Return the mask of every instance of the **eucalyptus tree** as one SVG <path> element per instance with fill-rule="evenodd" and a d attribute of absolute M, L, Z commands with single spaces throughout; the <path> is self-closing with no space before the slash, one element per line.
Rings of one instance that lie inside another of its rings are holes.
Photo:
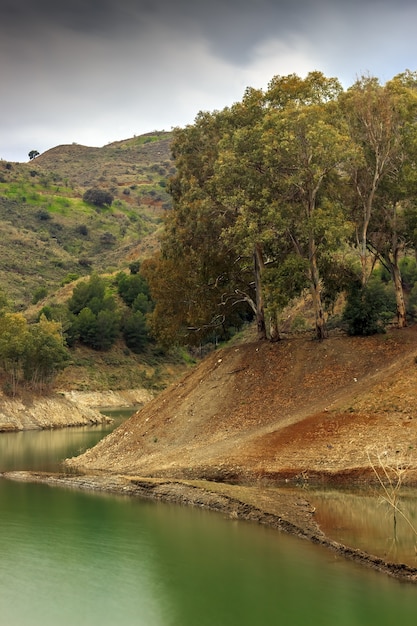
<path fill-rule="evenodd" d="M 218 147 L 218 155 L 214 165 L 214 179 L 216 195 L 229 215 L 229 224 L 222 230 L 221 238 L 233 250 L 241 265 L 246 262 L 248 267 L 252 264 L 253 272 L 252 281 L 245 286 L 235 286 L 234 294 L 227 296 L 247 303 L 255 315 L 259 339 L 265 339 L 267 335 L 265 316 L 265 292 L 263 283 L 266 264 L 266 247 L 271 248 L 271 236 L 275 235 L 268 227 L 268 210 L 271 202 L 268 172 L 264 166 L 264 150 L 262 128 L 264 109 L 264 95 L 261 90 L 247 89 L 242 102 L 235 104 L 230 112 L 234 122 L 223 135 Z M 271 340 L 279 339 L 276 317 L 272 313 L 269 305 Z"/>
<path fill-rule="evenodd" d="M 417 76 L 410 72 L 404 72 L 382 86 L 375 77 L 362 77 L 342 96 L 341 103 L 353 139 L 362 152 L 362 159 L 357 161 L 349 173 L 353 192 L 352 205 L 352 218 L 355 224 L 357 246 L 360 256 L 362 286 L 367 284 L 374 262 L 379 258 L 390 271 L 395 288 L 398 324 L 400 328 L 406 325 L 406 312 L 399 261 L 410 242 L 407 219 L 413 212 L 416 183 L 416 142 Z"/>
<path fill-rule="evenodd" d="M 269 317 L 269 336 L 272 342 L 279 339 L 278 320 L 279 311 L 301 290 L 304 284 L 300 263 L 295 259 L 287 231 L 287 225 L 280 210 L 280 188 L 275 177 L 275 173 L 268 160 L 265 133 L 265 118 L 268 108 L 268 103 L 264 93 L 248 88 L 241 103 L 236 104 L 230 112 L 234 117 L 234 126 L 223 137 L 219 144 L 219 153 L 215 165 L 215 175 L 216 191 L 222 203 L 234 217 L 229 227 L 223 231 L 222 238 L 231 244 L 241 258 L 252 259 L 254 292 L 253 296 L 246 291 L 237 291 L 250 306 L 256 317 L 259 340 L 267 337 L 265 316 Z"/>
<path fill-rule="evenodd" d="M 353 192 L 352 207 L 352 218 L 355 224 L 356 242 L 360 257 L 362 285 L 365 285 L 370 275 L 369 250 L 368 232 L 377 200 L 377 195 L 383 181 L 389 177 L 395 177 L 401 165 L 403 155 L 401 143 L 401 129 L 403 121 L 398 105 L 398 100 L 392 90 L 380 84 L 377 78 L 370 76 L 362 76 L 340 97 L 340 104 L 347 122 L 352 139 L 361 151 L 361 158 L 354 162 L 349 173 Z"/>
<path fill-rule="evenodd" d="M 154 259 L 143 263 L 142 272 L 148 281 L 155 307 L 150 317 L 150 323 L 153 334 L 163 343 L 168 344 L 176 341 L 195 343 L 214 333 L 223 334 L 227 325 L 237 324 L 243 314 L 241 298 L 236 292 L 249 281 L 252 274 L 246 263 L 241 260 L 229 243 L 222 238 L 222 232 L 230 226 L 235 217 L 222 203 L 217 194 L 214 178 L 214 165 L 218 156 L 218 144 L 233 121 L 229 109 L 219 112 L 198 114 L 194 124 L 174 131 L 172 150 L 176 165 L 176 173 L 171 181 L 170 190 L 173 200 L 173 209 L 166 215 L 164 231 L 161 238 L 161 250 Z"/>
<path fill-rule="evenodd" d="M 166 220 L 160 255 L 144 267 L 156 305 L 152 318 L 154 332 L 167 340 L 181 333 L 189 339 L 191 330 L 201 336 L 216 324 L 229 318 L 239 304 L 247 302 L 256 316 L 259 338 L 266 338 L 264 304 L 273 321 L 277 311 L 304 286 L 307 278 L 311 289 L 318 339 L 325 337 L 320 259 L 334 250 L 343 238 L 347 228 L 338 191 L 343 164 L 354 157 L 355 152 L 337 107 L 337 100 L 341 87 L 338 81 L 315 71 L 303 79 L 295 75 L 273 78 L 267 93 L 248 88 L 242 102 L 220 112 L 199 114 L 194 125 L 175 131 L 173 149 L 177 172 L 171 184 L 174 205 Z M 271 338 L 279 337 L 275 321 L 271 325 Z"/>
<path fill-rule="evenodd" d="M 340 115 L 337 100 L 343 90 L 337 78 L 328 78 L 319 72 L 312 72 L 304 79 L 294 75 L 273 78 L 266 95 L 268 105 L 263 124 L 263 133 L 265 149 L 265 162 L 268 167 L 280 216 L 297 255 L 306 262 L 315 316 L 316 335 L 321 341 L 326 335 L 322 290 L 323 286 L 319 268 L 321 256 L 336 251 L 345 238 L 349 226 L 344 213 L 342 199 L 339 192 L 341 176 L 347 162 L 357 159 L 357 152 L 349 136 L 347 127 Z"/>

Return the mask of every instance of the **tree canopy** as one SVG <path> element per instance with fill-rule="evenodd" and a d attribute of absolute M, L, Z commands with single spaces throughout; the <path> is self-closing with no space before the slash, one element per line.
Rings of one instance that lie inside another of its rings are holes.
<path fill-rule="evenodd" d="M 415 200 L 417 75 L 407 71 L 382 86 L 376 78 L 364 75 L 345 91 L 338 80 L 313 71 L 303 78 L 294 74 L 274 77 L 266 90 L 247 89 L 241 102 L 220 111 L 200 113 L 193 124 L 175 131 L 172 149 L 177 171 L 169 184 L 174 206 L 166 217 L 160 252 L 142 266 L 156 304 L 150 319 L 153 332 L 161 342 L 198 343 L 213 335 L 226 337 L 229 329 L 252 317 L 256 318 L 259 338 L 279 339 L 279 314 L 292 299 L 309 289 L 318 340 L 326 337 L 326 321 L 332 304 L 340 291 L 355 294 L 356 308 L 365 302 L 365 288 L 376 264 L 386 266 L 395 287 L 397 319 L 400 326 L 407 324 L 400 261 L 417 244 L 417 221 Z"/>

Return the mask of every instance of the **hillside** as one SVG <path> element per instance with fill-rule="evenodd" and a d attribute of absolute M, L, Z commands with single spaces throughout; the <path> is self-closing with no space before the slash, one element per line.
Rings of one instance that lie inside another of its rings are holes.
<path fill-rule="evenodd" d="M 43 306 L 66 304 L 78 279 L 85 279 L 94 273 L 111 277 L 121 270 L 129 272 L 129 265 L 151 255 L 158 246 L 157 234 L 161 226 L 164 213 L 171 207 L 171 199 L 167 190 L 170 178 L 175 170 L 170 152 L 171 134 L 166 132 L 154 132 L 95 148 L 76 144 L 56 146 L 26 163 L 10 163 L 0 160 L 0 298 L 5 296 L 11 312 L 22 311 L 30 322 L 36 320 Z M 120 339 L 111 350 L 101 353 L 78 344 L 71 349 L 71 364 L 58 376 L 56 389 L 86 391 L 100 391 L 137 388 L 158 389 L 174 378 L 186 365 L 174 355 L 162 355 L 150 346 L 146 353 L 133 354 Z M 96 206 L 82 200 L 87 189 L 100 189 L 113 195 L 112 206 Z"/>
<path fill-rule="evenodd" d="M 170 134 L 163 132 L 149 134 L 113 143 L 101 148 L 84 147 L 77 144 L 58 146 L 23 164 L 0 161 L 0 284 L 17 309 L 25 309 L 30 303 L 36 288 L 44 285 L 51 295 L 69 275 L 85 276 L 94 271 L 102 273 L 125 267 L 132 261 L 147 255 L 155 248 L 155 233 L 160 226 L 162 215 L 170 205 L 167 183 L 174 170 L 170 152 Z M 111 207 L 97 207 L 82 201 L 84 191 L 91 188 L 99 188 L 109 192 L 115 197 Z"/>
<path fill-rule="evenodd" d="M 372 477 L 368 455 L 375 459 L 378 454 L 394 467 L 402 463 L 407 470 L 405 479 L 411 482 L 417 480 L 417 391 L 416 382 L 417 327 L 364 338 L 336 335 L 321 343 L 306 337 L 288 338 L 276 344 L 253 342 L 232 346 L 211 354 L 179 382 L 170 387 L 95 447 L 79 457 L 68 462 L 71 467 L 90 473 L 98 470 L 119 474 L 246 483 L 256 481 L 352 481 Z"/>

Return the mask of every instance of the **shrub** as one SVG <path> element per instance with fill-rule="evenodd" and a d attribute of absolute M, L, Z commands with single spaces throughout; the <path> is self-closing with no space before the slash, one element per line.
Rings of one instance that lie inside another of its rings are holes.
<path fill-rule="evenodd" d="M 109 206 L 113 203 L 114 197 L 110 192 L 101 189 L 95 188 L 91 188 L 86 191 L 83 196 L 84 201 L 99 207 L 105 206 Z"/>
<path fill-rule="evenodd" d="M 79 234 L 83 236 L 88 236 L 89 233 L 88 228 L 85 224 L 81 224 L 76 227 L 75 231 Z"/>
<path fill-rule="evenodd" d="M 70 272 L 63 278 L 60 284 L 63 286 L 72 282 L 78 279 L 79 278 L 79 274 Z"/>
<path fill-rule="evenodd" d="M 139 353 L 143 351 L 148 341 L 148 334 L 144 315 L 139 311 L 137 311 L 128 316 L 124 321 L 122 330 L 123 334 L 123 337 L 127 347 L 135 353 Z"/>
<path fill-rule="evenodd" d="M 46 209 L 41 209 L 37 211 L 36 216 L 38 220 L 43 221 L 47 221 L 51 219 L 51 215 L 49 213 Z"/>
<path fill-rule="evenodd" d="M 100 237 L 100 242 L 104 245 L 114 245 L 117 241 L 115 236 L 112 233 L 108 232 L 104 232 Z"/>
<path fill-rule="evenodd" d="M 86 306 L 79 314 L 76 321 L 80 340 L 86 345 L 96 350 L 109 350 L 115 342 L 119 334 L 119 327 L 120 327 L 118 314 L 114 311 L 108 310 L 100 310 L 96 315 L 91 309 Z"/>
<path fill-rule="evenodd" d="M 411 257 L 404 257 L 400 262 L 400 268 L 403 285 L 405 290 L 411 290 L 414 285 L 417 281 L 417 264 L 415 258 Z"/>
<path fill-rule="evenodd" d="M 89 281 L 85 281 L 81 282 L 75 286 L 72 295 L 67 304 L 70 311 L 76 315 L 77 315 L 86 307 L 92 308 L 90 303 L 96 301 L 102 302 L 104 300 L 106 285 L 104 280 L 96 274 L 93 274 Z"/>
<path fill-rule="evenodd" d="M 36 304 L 47 296 L 48 292 L 47 288 L 44 286 L 39 286 L 35 291 L 32 298 L 32 304 Z"/>
<path fill-rule="evenodd" d="M 144 294 L 147 300 L 149 299 L 149 289 L 146 280 L 139 273 L 128 275 L 121 271 L 116 278 L 118 293 L 127 306 L 131 307 L 139 294 Z"/>
<path fill-rule="evenodd" d="M 91 267 L 93 263 L 91 259 L 85 258 L 81 258 L 78 260 L 78 264 L 83 267 Z"/>
<path fill-rule="evenodd" d="M 140 261 L 134 261 L 130 263 L 129 268 L 131 274 L 134 275 L 139 273 L 140 267 Z"/>
<path fill-rule="evenodd" d="M 387 323 L 394 317 L 396 309 L 394 292 L 391 285 L 386 286 L 379 280 L 373 277 L 366 286 L 362 286 L 358 280 L 352 283 L 348 291 L 347 301 L 343 315 L 343 320 L 348 324 L 348 333 L 351 335 L 370 335 L 383 332 Z"/>

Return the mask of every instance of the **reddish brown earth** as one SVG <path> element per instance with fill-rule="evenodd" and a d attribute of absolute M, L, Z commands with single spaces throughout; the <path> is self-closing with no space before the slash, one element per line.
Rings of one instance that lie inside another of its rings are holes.
<path fill-rule="evenodd" d="M 334 336 L 320 343 L 306 336 L 285 339 L 275 344 L 253 341 L 214 352 L 178 382 L 161 394 L 94 448 L 69 463 L 74 467 L 87 472 L 102 470 L 123 474 L 156 477 L 206 479 L 227 482 L 274 484 L 280 481 L 315 481 L 350 482 L 372 478 L 369 459 L 376 463 L 377 454 L 387 466 L 404 467 L 404 482 L 417 482 L 417 326 L 366 338 Z"/>

